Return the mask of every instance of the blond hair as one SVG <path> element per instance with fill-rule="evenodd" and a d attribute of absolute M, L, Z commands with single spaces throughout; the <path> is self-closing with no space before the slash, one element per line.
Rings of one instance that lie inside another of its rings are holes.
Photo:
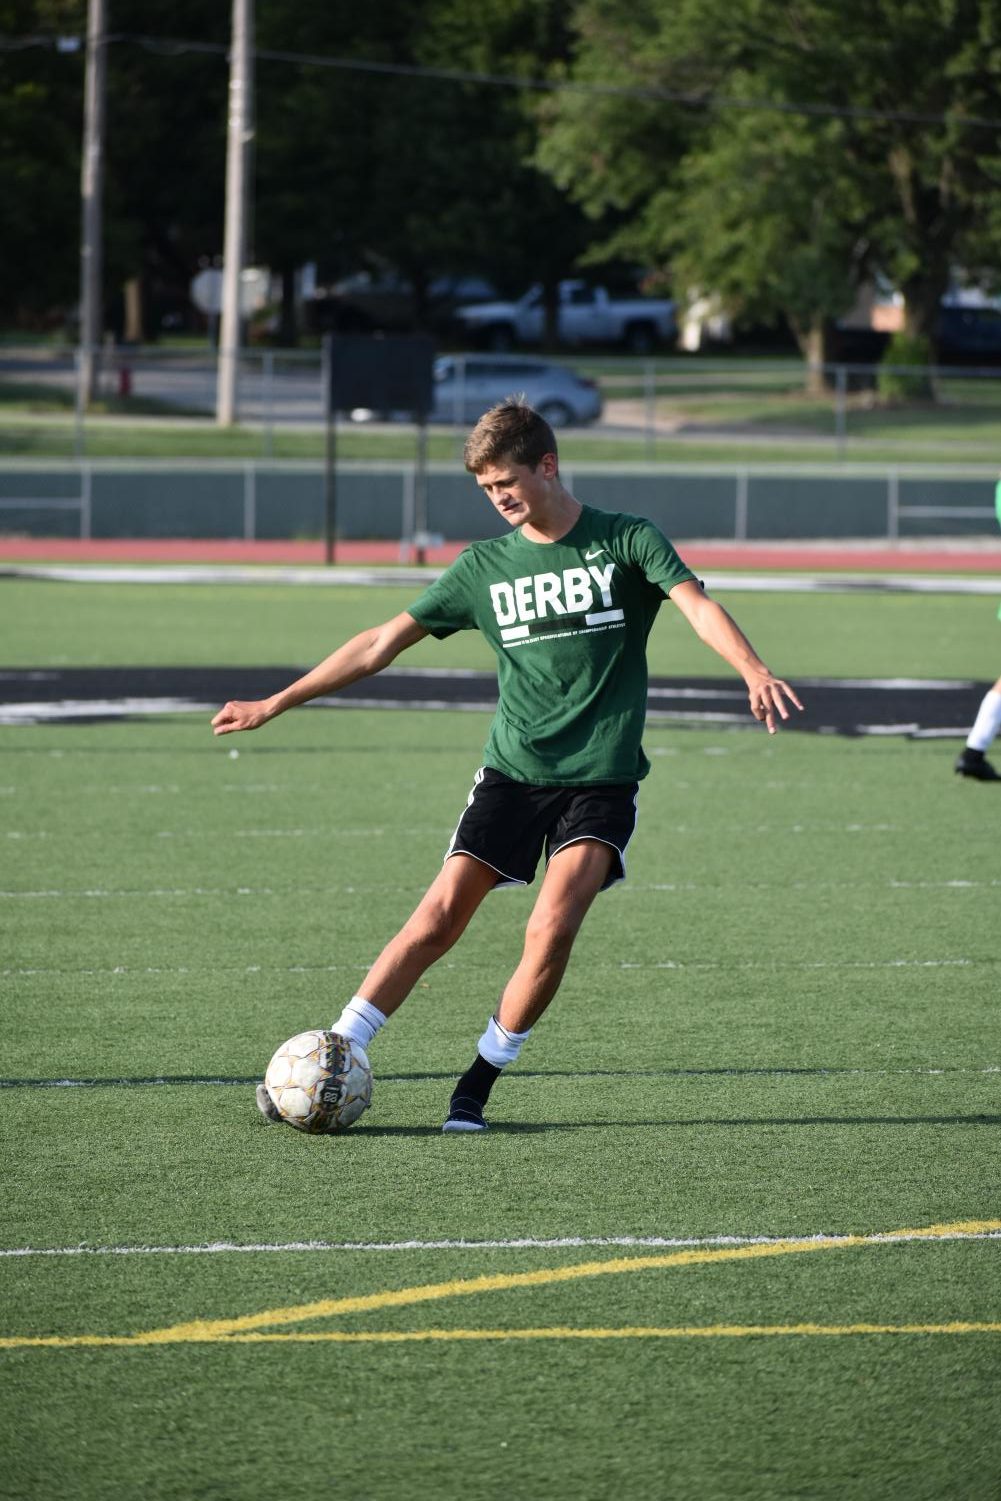
<path fill-rule="evenodd" d="M 550 425 L 520 397 L 510 397 L 486 412 L 471 431 L 464 446 L 464 464 L 469 473 L 478 474 L 491 465 L 505 460 L 535 469 L 545 454 L 557 455 L 557 442 Z"/>

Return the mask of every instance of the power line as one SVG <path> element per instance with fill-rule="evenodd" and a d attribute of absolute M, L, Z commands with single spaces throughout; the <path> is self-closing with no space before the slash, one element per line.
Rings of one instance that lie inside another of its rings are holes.
<path fill-rule="evenodd" d="M 553 94 L 574 93 L 590 97 L 622 98 L 647 102 L 676 104 L 695 109 L 757 111 L 821 118 L 1001 131 L 1001 117 L 984 117 L 955 112 L 940 113 L 845 106 L 812 102 L 752 99 L 723 95 L 711 92 L 674 90 L 661 86 L 588 82 L 395 63 L 256 47 L 253 60 L 305 67 L 318 67 L 358 73 Z M 229 44 L 124 33 L 108 33 L 106 43 L 138 46 L 149 52 L 171 57 L 197 54 L 228 58 Z M 80 37 L 35 35 L 24 37 L 0 37 L 0 52 L 24 50 L 32 46 L 49 47 L 68 54 L 80 50 Z"/>

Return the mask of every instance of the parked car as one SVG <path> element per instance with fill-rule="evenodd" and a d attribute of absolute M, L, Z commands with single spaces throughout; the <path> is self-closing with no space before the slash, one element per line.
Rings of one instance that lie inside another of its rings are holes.
<path fill-rule="evenodd" d="M 975 366 L 979 363 L 996 364 L 1001 358 L 1001 307 L 988 305 L 970 306 L 943 304 L 939 312 L 937 335 L 939 358 L 944 361 Z"/>
<path fill-rule="evenodd" d="M 621 299 L 612 297 L 605 288 L 574 279 L 560 282 L 557 331 L 561 343 L 568 345 L 619 345 L 636 354 L 649 353 L 661 344 L 673 342 L 677 335 L 675 304 L 670 300 L 639 297 Z M 545 333 L 545 308 L 542 288 L 536 285 L 516 301 L 489 301 L 457 307 L 454 318 L 472 341 L 495 351 L 540 343 Z"/>
<path fill-rule="evenodd" d="M 593 422 L 601 416 L 602 398 L 596 383 L 559 364 L 529 358 L 471 354 L 439 357 L 434 366 L 434 402 L 431 419 L 464 426 L 475 423 L 483 413 L 512 394 L 519 394 L 555 428 Z"/>

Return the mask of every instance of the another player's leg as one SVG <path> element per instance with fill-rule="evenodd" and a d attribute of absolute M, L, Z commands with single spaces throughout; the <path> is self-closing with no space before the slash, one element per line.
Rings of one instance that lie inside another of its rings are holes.
<path fill-rule="evenodd" d="M 330 1029 L 351 1039 L 365 1050 L 391 1014 L 397 1010 L 426 970 L 448 951 L 460 937 L 480 903 L 497 882 L 496 872 L 470 856 L 457 854 L 448 859 L 410 919 L 384 949 L 368 973 L 357 994 L 346 1005 Z M 256 1090 L 257 1107 L 268 1120 L 282 1120 L 263 1083 Z"/>
<path fill-rule="evenodd" d="M 1001 781 L 1001 775 L 986 758 L 986 752 L 1001 728 L 1001 678 L 983 698 L 976 719 L 967 739 L 966 744 L 955 764 L 956 774 L 983 781 Z"/>
<path fill-rule="evenodd" d="M 607 844 L 585 838 L 561 848 L 550 860 L 540 892 L 527 926 L 523 952 L 518 966 L 506 986 L 498 1008 L 479 1041 L 476 1059 L 455 1086 L 443 1130 L 447 1132 L 478 1131 L 486 1128 L 483 1112 L 493 1084 L 507 1064 L 515 1061 L 531 1029 L 555 996 L 566 969 L 576 936 L 590 906 L 620 859 L 618 851 Z"/>

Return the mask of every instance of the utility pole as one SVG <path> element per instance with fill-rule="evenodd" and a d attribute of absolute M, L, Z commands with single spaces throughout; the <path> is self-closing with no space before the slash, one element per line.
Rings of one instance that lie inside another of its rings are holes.
<path fill-rule="evenodd" d="M 241 337 L 241 277 L 246 251 L 246 207 L 248 187 L 250 147 L 253 133 L 252 69 L 253 41 L 253 0 L 233 0 L 232 11 L 227 143 L 224 257 L 217 383 L 217 424 L 227 428 L 235 421 L 237 384 Z"/>
<path fill-rule="evenodd" d="M 89 406 L 95 398 L 98 354 L 103 328 L 102 281 L 102 210 L 105 100 L 106 88 L 106 37 L 105 0 L 89 0 L 85 68 L 84 133 L 81 167 L 80 307 L 77 404 L 80 411 Z"/>

